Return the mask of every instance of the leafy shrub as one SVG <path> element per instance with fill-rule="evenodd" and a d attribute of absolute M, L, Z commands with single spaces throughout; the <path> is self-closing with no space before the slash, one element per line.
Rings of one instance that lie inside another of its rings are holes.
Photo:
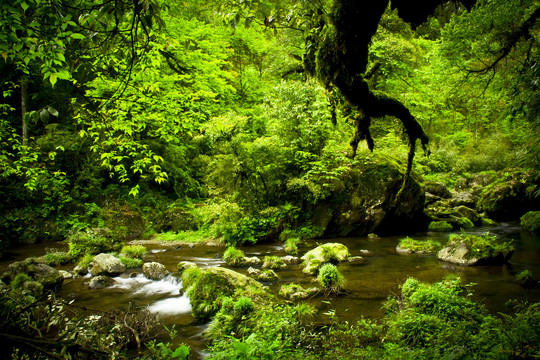
<path fill-rule="evenodd" d="M 120 254 L 125 257 L 135 259 L 142 259 L 147 252 L 147 248 L 141 245 L 127 245 L 122 247 Z"/>
<path fill-rule="evenodd" d="M 330 294 L 336 294 L 344 291 L 345 281 L 344 277 L 339 271 L 335 265 L 328 263 L 319 268 L 319 272 L 317 278 L 318 283 Z"/>
<path fill-rule="evenodd" d="M 119 242 L 110 237 L 96 234 L 93 232 L 79 232 L 69 237 L 68 241 L 69 243 L 69 254 L 75 258 L 79 258 L 87 254 L 90 255 L 96 255 L 100 253 L 116 252 L 120 250 L 122 246 L 121 242 Z"/>
<path fill-rule="evenodd" d="M 74 257 L 69 252 L 59 251 L 50 251 L 45 254 L 41 259 L 43 259 L 48 265 L 53 266 L 64 265 L 73 262 Z"/>
<path fill-rule="evenodd" d="M 148 348 L 152 355 L 152 359 L 159 360 L 168 360 L 170 359 L 187 360 L 190 358 L 190 347 L 184 344 L 182 344 L 173 351 L 170 344 L 161 342 L 156 344 L 154 340 L 148 343 Z"/>
<path fill-rule="evenodd" d="M 279 269 L 286 266 L 282 259 L 278 256 L 265 256 L 263 260 L 262 268 L 265 269 L 274 269 L 272 270 Z"/>
<path fill-rule="evenodd" d="M 409 237 L 406 237 L 399 240 L 398 246 L 399 248 L 406 249 L 412 252 L 419 253 L 434 253 L 441 249 L 442 245 L 438 242 L 430 239 L 424 241 L 413 239 Z"/>
<path fill-rule="evenodd" d="M 520 223 L 523 228 L 524 229 L 531 232 L 540 232 L 540 211 L 530 211 L 523 215 L 520 219 Z"/>
<path fill-rule="evenodd" d="M 428 229 L 429 231 L 440 232 L 448 232 L 452 230 L 453 229 L 452 225 L 445 221 L 433 221 L 429 223 Z"/>
<path fill-rule="evenodd" d="M 223 260 L 230 266 L 241 266 L 245 265 L 246 261 L 245 260 L 245 256 L 243 251 L 239 249 L 237 249 L 233 246 L 229 246 L 225 251 L 223 256 Z"/>

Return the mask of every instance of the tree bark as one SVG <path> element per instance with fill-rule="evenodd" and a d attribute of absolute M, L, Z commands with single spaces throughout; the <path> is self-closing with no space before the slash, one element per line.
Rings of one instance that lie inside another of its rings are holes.
<path fill-rule="evenodd" d="M 22 128 L 22 142 L 23 146 L 28 146 L 28 129 L 26 119 L 27 108 L 28 102 L 28 77 L 23 77 L 21 81 L 21 106 Z"/>

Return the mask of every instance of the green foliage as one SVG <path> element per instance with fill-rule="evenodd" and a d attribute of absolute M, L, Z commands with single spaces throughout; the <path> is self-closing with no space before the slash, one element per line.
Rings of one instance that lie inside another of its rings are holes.
<path fill-rule="evenodd" d="M 442 232 L 448 232 L 452 230 L 453 229 L 452 225 L 445 221 L 433 221 L 429 223 L 428 229 L 429 231 Z"/>
<path fill-rule="evenodd" d="M 317 279 L 318 283 L 323 287 L 328 294 L 338 294 L 344 291 L 346 282 L 343 276 L 339 271 L 335 265 L 327 263 L 323 265 L 319 268 Z"/>
<path fill-rule="evenodd" d="M 294 237 L 292 237 L 285 240 L 284 249 L 286 253 L 291 254 L 298 254 L 298 245 L 302 242 L 300 238 Z"/>
<path fill-rule="evenodd" d="M 152 358 L 158 360 L 166 360 L 171 359 L 188 360 L 190 357 L 190 347 L 184 344 L 180 345 L 174 351 L 170 348 L 171 344 L 160 342 L 156 344 L 155 342 L 150 342 L 147 346 L 152 354 Z"/>
<path fill-rule="evenodd" d="M 86 255 L 96 255 L 100 253 L 116 252 L 122 249 L 122 244 L 116 240 L 106 235 L 99 234 L 89 231 L 87 232 L 78 232 L 70 236 L 68 240 L 69 244 L 69 254 L 76 259 Z"/>
<path fill-rule="evenodd" d="M 271 269 L 273 270 L 280 269 L 286 266 L 286 265 L 280 256 L 271 255 L 269 256 L 265 256 L 263 259 L 263 263 L 261 267 L 263 269 Z"/>
<path fill-rule="evenodd" d="M 510 241 L 501 240 L 495 235 L 490 235 L 486 233 L 482 235 L 475 235 L 463 233 L 461 234 L 451 234 L 446 246 L 454 246 L 461 242 L 465 243 L 469 251 L 467 255 L 470 258 L 490 258 L 502 253 L 503 254 L 514 251 L 514 248 Z"/>
<path fill-rule="evenodd" d="M 47 251 L 47 253 L 40 259 L 43 259 L 45 263 L 51 266 L 56 266 L 68 264 L 73 262 L 74 258 L 73 257 L 69 252 L 61 251 Z"/>
<path fill-rule="evenodd" d="M 520 218 L 520 223 L 523 228 L 524 229 L 531 232 L 539 232 L 540 230 L 540 211 L 529 211 Z"/>
<path fill-rule="evenodd" d="M 527 287 L 534 287 L 539 285 L 538 279 L 537 281 L 529 270 L 524 270 L 522 271 L 516 275 L 516 281 L 518 281 L 522 286 Z"/>
<path fill-rule="evenodd" d="M 144 263 L 142 259 L 129 257 L 120 256 L 119 258 L 122 263 L 129 269 L 134 269 L 142 267 L 143 263 Z"/>
<path fill-rule="evenodd" d="M 20 288 L 23 287 L 24 283 L 32 281 L 32 279 L 28 274 L 20 273 L 21 274 L 17 274 L 10 284 L 12 289 L 15 290 Z"/>
<path fill-rule="evenodd" d="M 126 245 L 121 248 L 120 253 L 121 256 L 124 256 L 128 258 L 137 259 L 142 259 L 147 252 L 147 248 L 141 245 Z"/>
<path fill-rule="evenodd" d="M 223 255 L 223 260 L 230 266 L 242 266 L 246 264 L 245 256 L 243 251 L 234 247 L 235 246 L 229 246 L 225 251 Z"/>
<path fill-rule="evenodd" d="M 442 248 L 441 244 L 437 241 L 429 239 L 424 241 L 420 241 L 409 237 L 406 237 L 399 240 L 398 247 L 408 250 L 414 253 L 434 253 Z"/>
<path fill-rule="evenodd" d="M 123 358 L 126 349 L 132 344 L 145 344 L 164 330 L 153 315 L 143 308 L 136 308 L 130 305 L 125 308 L 112 311 L 101 311 L 97 314 L 88 313 L 73 305 L 69 302 L 57 299 L 51 294 L 36 298 L 24 292 L 10 290 L 4 287 L 0 292 L 0 323 L 5 332 L 3 336 L 4 344 L 3 351 L 6 356 L 16 358 L 97 358 L 101 359 L 110 358 Z"/>

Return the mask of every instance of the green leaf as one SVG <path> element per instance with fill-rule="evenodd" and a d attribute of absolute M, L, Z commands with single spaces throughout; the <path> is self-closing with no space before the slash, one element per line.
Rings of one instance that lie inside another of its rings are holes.
<path fill-rule="evenodd" d="M 28 3 L 27 5 L 26 2 L 22 2 L 20 5 L 24 12 L 26 12 L 26 11 L 29 7 Z"/>
<path fill-rule="evenodd" d="M 58 78 L 56 74 L 51 74 L 49 78 L 49 80 L 52 86 L 54 87 L 56 83 Z"/>
<path fill-rule="evenodd" d="M 74 33 L 70 35 L 71 37 L 71 38 L 75 39 L 82 40 L 86 39 L 86 36 L 80 33 Z"/>
<path fill-rule="evenodd" d="M 47 108 L 47 112 L 52 115 L 56 117 L 60 116 L 59 115 L 59 112 L 55 109 L 49 106 Z"/>
<path fill-rule="evenodd" d="M 49 118 L 49 112 L 45 109 L 44 109 L 40 111 L 39 116 L 42 122 L 48 122 Z"/>

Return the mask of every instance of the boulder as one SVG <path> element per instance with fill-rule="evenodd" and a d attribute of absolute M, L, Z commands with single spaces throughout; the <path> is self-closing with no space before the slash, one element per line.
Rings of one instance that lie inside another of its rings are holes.
<path fill-rule="evenodd" d="M 528 211 L 535 211 L 540 210 L 540 171 L 534 170 L 509 169 L 500 172 L 496 180 L 483 191 L 477 206 L 478 212 L 484 212 L 491 218 L 497 220 L 517 220 L 523 214 Z"/>
<path fill-rule="evenodd" d="M 309 210 L 312 214 L 324 213 L 323 222 L 319 222 L 319 218 L 313 218 L 311 222 L 314 226 L 325 229 L 323 235 L 327 237 L 338 236 L 365 236 L 371 233 L 385 234 L 398 232 L 418 230 L 424 221 L 423 211 L 425 199 L 425 193 L 415 178 L 412 175 L 403 191 L 400 203 L 395 203 L 397 194 L 403 183 L 405 168 L 399 165 L 395 159 L 381 154 L 366 154 L 354 161 L 354 165 L 349 168 L 341 175 L 339 180 L 342 185 L 332 192 L 324 201 L 320 201 Z M 321 207 L 325 211 L 320 211 Z"/>
<path fill-rule="evenodd" d="M 477 212 L 476 210 L 472 209 L 469 207 L 462 205 L 460 206 L 454 207 L 453 211 L 454 210 L 460 214 L 464 217 L 468 219 L 474 224 L 481 224 L 481 217 Z"/>
<path fill-rule="evenodd" d="M 67 271 L 63 270 L 59 270 L 59 272 L 65 280 L 66 279 L 71 279 L 73 278 L 73 274 Z"/>
<path fill-rule="evenodd" d="M 191 230 L 198 230 L 197 222 L 194 216 L 183 208 L 172 207 L 161 213 L 159 217 L 155 222 L 155 228 L 157 232 L 166 232 L 170 231 L 175 232 Z"/>
<path fill-rule="evenodd" d="M 177 269 L 180 274 L 184 272 L 186 270 L 190 268 L 197 268 L 197 264 L 193 262 L 187 261 L 182 261 L 177 264 Z"/>
<path fill-rule="evenodd" d="M 290 255 L 288 255 L 282 257 L 283 262 L 287 264 L 297 264 L 301 262 L 301 260 L 299 257 Z"/>
<path fill-rule="evenodd" d="M 498 241 L 496 237 L 485 234 L 481 236 L 463 234 L 458 235 L 452 235 L 444 248 L 440 250 L 437 254 L 438 259 L 444 261 L 464 266 L 483 265 L 500 265 L 508 261 L 514 252 L 514 248 L 508 243 Z"/>
<path fill-rule="evenodd" d="M 281 286 L 279 291 L 279 295 L 284 298 L 290 301 L 295 301 L 307 299 L 312 297 L 318 294 L 320 290 L 318 288 L 314 287 L 306 289 L 301 286 L 302 285 L 296 284 L 289 284 Z"/>
<path fill-rule="evenodd" d="M 7 269 L 2 275 L 0 279 L 7 284 L 11 283 L 19 273 L 28 275 L 31 280 L 42 284 L 45 289 L 58 290 L 62 285 L 64 278 L 59 272 L 59 271 L 39 261 L 35 258 L 28 258 L 22 261 L 16 262 L 9 265 Z"/>
<path fill-rule="evenodd" d="M 166 277 L 169 273 L 165 266 L 163 264 L 156 262 L 148 262 L 143 265 L 142 270 L 146 278 L 153 280 L 161 280 Z"/>
<path fill-rule="evenodd" d="M 117 258 L 110 254 L 101 253 L 97 255 L 93 258 L 93 265 L 91 271 L 92 276 L 104 275 L 111 276 L 115 276 L 119 275 L 123 273 L 127 270 L 126 266 Z"/>
<path fill-rule="evenodd" d="M 182 276 L 182 281 L 192 307 L 192 313 L 195 319 L 199 321 L 207 321 L 218 312 L 221 307 L 223 298 L 228 297 L 236 298 L 248 293 L 252 295 L 257 294 L 262 297 L 268 296 L 261 283 L 247 276 L 227 268 L 217 267 L 204 269 L 196 268 L 185 271 Z"/>
<path fill-rule="evenodd" d="M 430 181 L 426 181 L 424 184 L 424 188 L 426 193 L 429 193 L 440 198 L 446 199 L 451 198 L 452 194 L 448 188 L 444 183 L 440 182 Z"/>
<path fill-rule="evenodd" d="M 478 196 L 474 195 L 472 191 L 465 191 L 455 194 L 449 201 L 449 205 L 453 207 L 461 206 L 465 206 L 471 208 L 476 208 L 476 205 L 478 201 Z"/>
<path fill-rule="evenodd" d="M 520 223 L 523 229 L 530 232 L 536 233 L 540 233 L 540 211 L 529 211 L 520 218 Z"/>
<path fill-rule="evenodd" d="M 261 271 L 256 278 L 261 281 L 274 281 L 279 279 L 279 277 L 275 271 L 270 269 L 269 269 Z"/>
<path fill-rule="evenodd" d="M 92 289 L 100 289 L 108 287 L 114 284 L 114 280 L 111 278 L 107 276 L 103 275 L 100 275 L 93 277 L 90 281 L 88 286 Z"/>
<path fill-rule="evenodd" d="M 304 263 L 304 267 L 303 272 L 310 275 L 315 275 L 320 267 L 326 263 L 331 263 L 335 264 L 349 259 L 350 253 L 347 247 L 340 243 L 327 243 L 319 246 L 309 251 L 301 258 Z"/>
<path fill-rule="evenodd" d="M 365 259 L 363 257 L 359 256 L 353 256 L 349 258 L 348 258 L 347 262 L 350 264 L 356 265 L 360 264 L 364 264 L 365 263 Z"/>

